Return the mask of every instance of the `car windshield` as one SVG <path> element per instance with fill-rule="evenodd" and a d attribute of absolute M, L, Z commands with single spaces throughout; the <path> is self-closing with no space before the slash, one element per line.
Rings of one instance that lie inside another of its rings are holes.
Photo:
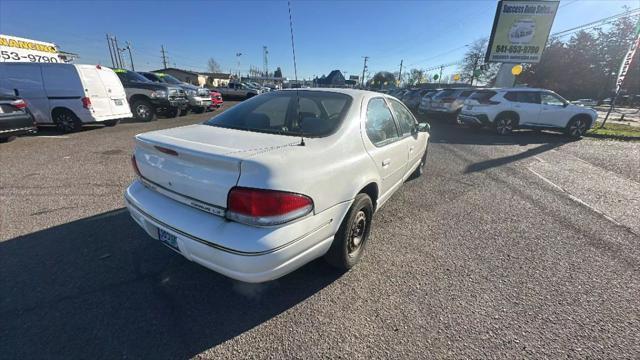
<path fill-rule="evenodd" d="M 203 124 L 219 127 L 249 131 L 288 135 L 311 137 L 320 137 L 328 135 L 335 131 L 345 115 L 352 101 L 352 97 L 341 93 L 321 91 L 306 91 L 288 91 L 274 92 L 255 97 L 242 103 L 207 121 Z"/>
<path fill-rule="evenodd" d="M 183 82 L 176 78 L 168 74 L 162 73 L 155 73 L 161 80 L 161 81 L 165 82 L 169 84 L 177 85 L 181 85 L 184 83 Z"/>
<path fill-rule="evenodd" d="M 127 70 L 121 69 L 114 69 L 114 71 L 123 82 L 146 83 L 151 83 L 152 81 L 141 75 L 135 72 Z"/>

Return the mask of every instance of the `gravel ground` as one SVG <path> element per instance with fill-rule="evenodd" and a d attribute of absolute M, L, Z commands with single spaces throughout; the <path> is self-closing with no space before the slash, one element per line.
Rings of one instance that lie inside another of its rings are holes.
<path fill-rule="evenodd" d="M 640 144 L 587 140 L 567 142 L 560 134 L 524 132 L 501 138 L 486 131 L 472 132 L 434 121 L 426 175 L 403 186 L 376 216 L 364 261 L 350 272 L 341 275 L 318 260 L 281 279 L 266 284 L 252 285 L 233 281 L 190 262 L 148 238 L 123 209 L 122 193 L 133 177 L 129 161 L 134 133 L 198 122 L 210 116 L 206 114 L 146 123 L 125 123 L 112 128 L 95 128 L 64 136 L 49 131 L 0 145 L 0 320 L 0 358 L 149 358 L 160 359 L 209 358 L 350 358 L 640 358 Z"/>

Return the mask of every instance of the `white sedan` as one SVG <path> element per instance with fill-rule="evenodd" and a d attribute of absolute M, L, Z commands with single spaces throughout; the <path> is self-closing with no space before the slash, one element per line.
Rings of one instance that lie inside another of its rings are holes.
<path fill-rule="evenodd" d="M 375 92 L 340 89 L 309 89 L 271 92 L 250 99 L 203 123 L 136 135 L 132 164 L 138 177 L 126 190 L 125 201 L 132 217 L 149 235 L 190 260 L 229 277 L 246 282 L 263 282 L 278 278 L 321 256 L 334 266 L 348 271 L 362 256 L 372 225 L 373 215 L 408 178 L 421 175 L 426 159 L 429 134 L 427 124 L 419 124 L 409 110 L 395 98 Z"/>

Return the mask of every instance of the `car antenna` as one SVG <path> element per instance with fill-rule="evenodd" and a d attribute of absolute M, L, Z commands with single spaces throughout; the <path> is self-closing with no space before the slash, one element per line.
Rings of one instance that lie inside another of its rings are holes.
<path fill-rule="evenodd" d="M 296 56 L 295 51 L 292 20 L 290 0 L 288 0 L 289 21 L 291 38 L 292 51 L 293 55 L 294 69 L 294 76 L 297 87 L 298 84 Z M 296 87 L 296 113 L 298 121 L 298 125 L 300 126 L 300 137 L 301 137 L 300 141 L 299 146 L 305 146 L 304 136 L 303 132 L 302 123 L 302 119 L 300 113 L 300 104 L 299 89 Z"/>

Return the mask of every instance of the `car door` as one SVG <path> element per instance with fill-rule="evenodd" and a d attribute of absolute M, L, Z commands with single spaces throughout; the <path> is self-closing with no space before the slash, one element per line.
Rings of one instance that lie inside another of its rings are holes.
<path fill-rule="evenodd" d="M 568 113 L 566 110 L 566 104 L 564 100 L 557 95 L 550 92 L 541 92 L 541 99 L 542 109 L 540 115 L 540 123 L 551 127 L 564 128 L 567 124 L 568 120 Z"/>
<path fill-rule="evenodd" d="M 512 109 L 519 115 L 519 124 L 521 125 L 537 126 L 541 109 L 538 92 L 534 91 L 510 91 L 503 97 L 512 102 Z"/>
<path fill-rule="evenodd" d="M 392 99 L 387 99 L 391 106 L 392 113 L 396 121 L 402 141 L 406 146 L 407 165 L 404 173 L 407 174 L 413 169 L 416 164 L 420 162 L 423 151 L 426 146 L 424 136 L 420 137 L 418 132 L 416 131 L 418 123 L 410 111 L 404 106 L 396 100 Z"/>
<path fill-rule="evenodd" d="M 363 137 L 365 144 L 368 153 L 375 163 L 381 178 L 382 182 L 380 186 L 380 203 L 384 202 L 402 182 L 407 162 L 407 145 L 401 139 L 395 122 L 386 101 L 381 97 L 376 97 L 369 100 L 366 107 L 365 130 Z"/>

